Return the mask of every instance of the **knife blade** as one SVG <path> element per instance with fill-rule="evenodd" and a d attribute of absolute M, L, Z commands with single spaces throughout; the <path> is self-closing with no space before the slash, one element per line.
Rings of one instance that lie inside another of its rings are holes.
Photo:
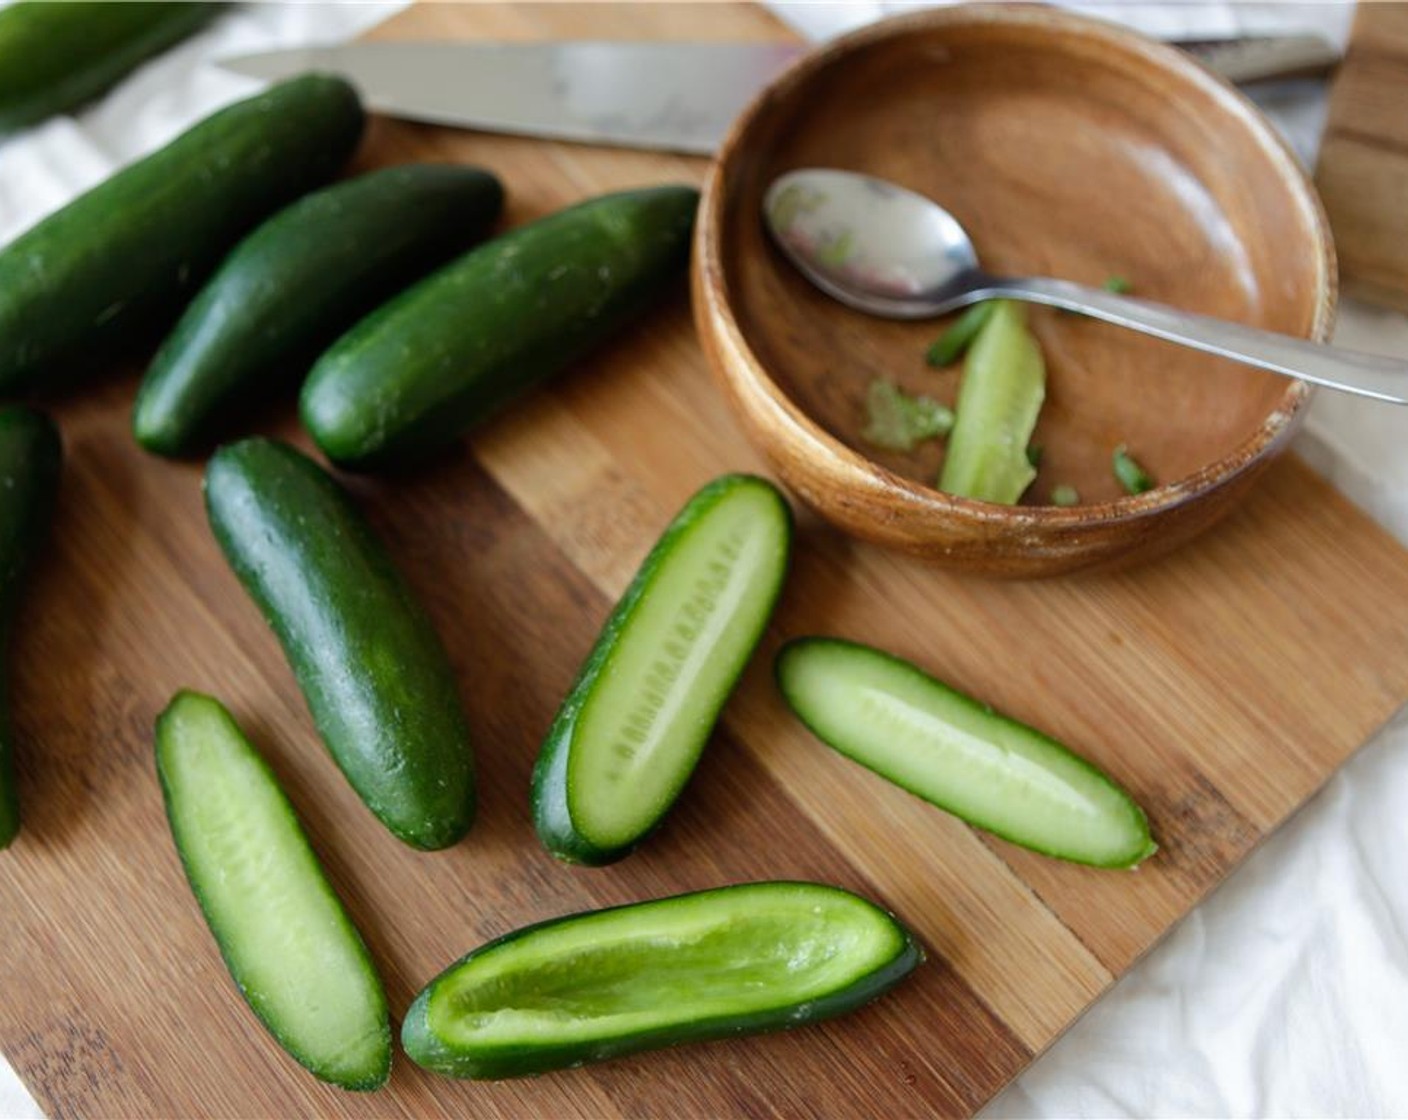
<path fill-rule="evenodd" d="M 271 52 L 218 61 L 220 66 L 248 76 L 276 80 L 312 70 L 329 70 L 351 78 L 371 109 L 399 118 L 482 130 L 695 154 L 713 154 L 734 119 L 757 90 L 806 49 L 792 44 L 579 42 L 537 43 L 382 42 Z"/>
<path fill-rule="evenodd" d="M 278 80 L 316 69 L 344 74 L 357 85 L 370 109 L 398 118 L 497 132 L 709 156 L 717 149 L 735 118 L 763 85 L 809 48 L 800 45 L 715 42 L 667 43 L 587 41 L 534 43 L 428 42 L 390 41 L 276 51 L 217 60 L 219 66 L 256 79 Z M 1200 41 L 1186 46 L 1209 66 L 1240 82 L 1325 71 L 1339 60 L 1330 42 L 1310 34 Z"/>

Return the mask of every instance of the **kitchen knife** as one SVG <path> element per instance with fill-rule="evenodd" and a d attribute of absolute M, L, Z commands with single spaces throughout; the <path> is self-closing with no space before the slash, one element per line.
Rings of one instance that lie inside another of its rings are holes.
<path fill-rule="evenodd" d="M 344 74 L 357 85 L 370 109 L 399 118 L 491 131 L 693 154 L 713 154 L 738 115 L 761 86 L 809 48 L 794 44 L 577 42 L 513 43 L 388 41 L 277 51 L 218 60 L 221 67 L 252 77 L 274 81 L 315 69 Z M 1185 45 L 1213 69 L 1238 82 L 1322 72 L 1338 62 L 1338 51 L 1317 35 L 1207 40 Z"/>

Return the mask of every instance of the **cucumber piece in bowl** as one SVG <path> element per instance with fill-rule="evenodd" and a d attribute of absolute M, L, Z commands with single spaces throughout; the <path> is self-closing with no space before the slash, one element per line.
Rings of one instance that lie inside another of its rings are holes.
<path fill-rule="evenodd" d="M 623 858 L 663 819 L 693 770 L 723 706 L 765 628 L 781 588 L 789 557 L 792 522 L 786 499 L 765 479 L 731 474 L 709 483 L 690 500 L 658 541 L 610 617 L 547 736 L 534 771 L 532 795 L 535 823 L 544 845 L 560 859 L 594 866 Z"/>
<path fill-rule="evenodd" d="M 383 988 L 362 940 L 339 901 L 275 777 L 218 700 L 192 692 L 180 692 L 159 718 L 156 732 L 156 763 L 172 834 L 190 884 L 234 981 L 256 1015 L 285 1050 L 319 1078 L 355 1091 L 373 1089 L 386 1082 L 391 1062 L 391 1035 Z"/>
<path fill-rule="evenodd" d="M 932 804 L 1006 840 L 1057 858 L 1099 867 L 1133 867 L 1156 851 L 1145 815 L 1129 794 L 1102 771 L 1047 735 L 1004 716 L 935 679 L 911 663 L 865 645 L 834 638 L 801 638 L 788 643 L 778 654 L 775 671 L 783 695 L 805 724 L 827 745 Z"/>
<path fill-rule="evenodd" d="M 496 1079 L 525 1076 L 677 1044 L 800 1026 L 850 1012 L 893 988 L 924 959 L 911 934 L 887 911 L 841 888 L 803 882 L 759 882 L 732 886 L 560 918 L 512 932 L 474 951 L 441 973 L 417 996 L 403 1022 L 402 1043 L 409 1058 L 426 1069 L 459 1078 Z"/>

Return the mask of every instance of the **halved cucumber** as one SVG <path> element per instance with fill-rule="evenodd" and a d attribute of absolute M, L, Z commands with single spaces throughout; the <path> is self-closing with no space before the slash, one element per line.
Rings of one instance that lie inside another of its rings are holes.
<path fill-rule="evenodd" d="M 319 1078 L 349 1089 L 373 1089 L 386 1082 L 391 1062 L 390 1028 L 382 986 L 365 947 L 327 879 L 275 777 L 218 700 L 191 692 L 180 692 L 156 723 L 156 761 L 172 833 L 188 879 L 234 980 L 254 1012 L 284 1049 Z"/>
<path fill-rule="evenodd" d="M 1144 814 L 1128 793 L 1102 771 L 1046 735 L 1002 715 L 936 680 L 909 662 L 860 644 L 832 638 L 805 638 L 792 641 L 779 652 L 775 670 L 783 696 L 810 729 L 829 746 L 931 803 L 1009 841 L 1058 858 L 1101 867 L 1132 867 L 1156 851 Z"/>
<path fill-rule="evenodd" d="M 445 970 L 418 995 L 403 1021 L 402 1042 L 408 1056 L 426 1069 L 456 1077 L 490 1079 L 524 1076 L 676 1044 L 803 1025 L 849 1012 L 891 989 L 924 959 L 913 937 L 894 917 L 868 901 L 839 888 L 804 882 L 762 882 L 733 886 L 560 918 L 522 929 L 488 943 Z"/>
<path fill-rule="evenodd" d="M 692 772 L 722 707 L 761 635 L 780 591 L 790 550 L 791 516 L 786 501 L 770 482 L 751 476 L 729 474 L 706 485 L 686 505 L 658 541 L 607 622 L 549 732 L 535 768 L 532 794 L 536 829 L 545 846 L 561 859 L 599 866 L 625 856 L 663 818 Z"/>

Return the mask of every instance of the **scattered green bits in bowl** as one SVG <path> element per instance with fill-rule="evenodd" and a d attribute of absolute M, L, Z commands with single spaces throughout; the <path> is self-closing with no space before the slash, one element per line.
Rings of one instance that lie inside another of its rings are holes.
<path fill-rule="evenodd" d="M 878 379 L 871 383 L 866 398 L 866 424 L 861 434 L 868 443 L 886 450 L 909 452 L 926 440 L 947 435 L 954 425 L 954 412 L 945 405 L 924 395 L 911 396 L 890 381 Z"/>

